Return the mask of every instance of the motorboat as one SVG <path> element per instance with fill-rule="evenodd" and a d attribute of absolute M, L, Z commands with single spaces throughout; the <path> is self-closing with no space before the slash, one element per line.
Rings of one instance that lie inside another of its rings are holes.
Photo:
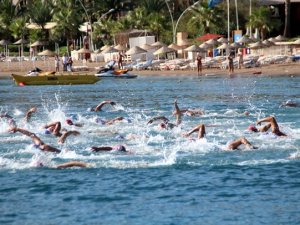
<path fill-rule="evenodd" d="M 128 73 L 128 69 L 122 69 L 118 70 L 114 69 L 103 69 L 99 71 L 95 74 L 96 77 L 105 78 L 128 78 L 126 79 L 132 78 L 136 78 L 137 76 L 136 74 L 132 74 Z"/>
<path fill-rule="evenodd" d="M 128 73 L 129 71 L 129 69 L 115 69 L 114 66 L 115 62 L 113 61 L 110 62 L 98 71 L 95 75 L 96 77 L 105 78 L 127 78 L 127 79 L 131 78 L 135 78 L 138 76 L 135 74 Z"/>
<path fill-rule="evenodd" d="M 20 86 L 29 85 L 60 85 L 81 84 L 93 84 L 100 80 L 100 78 L 93 75 L 93 74 L 73 73 L 60 73 L 58 74 L 54 71 L 43 71 L 39 68 L 35 68 L 35 69 L 30 71 L 26 74 L 24 75 L 16 74 L 12 74 L 12 77 L 16 84 Z"/>

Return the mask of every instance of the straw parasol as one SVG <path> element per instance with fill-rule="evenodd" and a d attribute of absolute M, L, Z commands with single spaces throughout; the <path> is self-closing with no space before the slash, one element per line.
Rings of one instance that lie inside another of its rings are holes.
<path fill-rule="evenodd" d="M 105 45 L 101 47 L 100 50 L 102 51 L 107 48 L 111 46 L 109 45 Z"/>
<path fill-rule="evenodd" d="M 269 41 L 273 42 L 277 42 L 276 38 L 272 37 L 268 39 Z"/>
<path fill-rule="evenodd" d="M 167 47 L 177 50 L 181 49 L 182 48 L 178 45 L 174 43 L 171 44 Z"/>
<path fill-rule="evenodd" d="M 262 43 L 269 47 L 269 46 L 273 46 L 276 44 L 273 42 L 268 40 L 264 40 Z"/>
<path fill-rule="evenodd" d="M 20 39 L 14 43 L 12 44 L 19 45 L 25 44 L 28 42 L 24 39 Z"/>
<path fill-rule="evenodd" d="M 177 50 L 164 46 L 163 46 L 157 50 L 153 53 L 155 55 L 164 54 L 172 52 L 174 52 Z"/>
<path fill-rule="evenodd" d="M 105 48 L 102 52 L 103 54 L 108 53 L 113 53 L 118 52 L 120 51 L 115 48 L 111 46 L 107 48 Z"/>
<path fill-rule="evenodd" d="M 279 36 L 275 37 L 275 40 L 278 42 L 286 41 L 287 39 L 287 38 L 281 35 L 277 35 Z"/>
<path fill-rule="evenodd" d="M 156 48 L 162 47 L 167 45 L 159 41 L 156 42 L 150 45 L 153 47 L 158 47 Z"/>
<path fill-rule="evenodd" d="M 240 43 L 249 43 L 254 41 L 252 39 L 245 35 L 243 35 L 243 36 L 235 42 Z"/>
<path fill-rule="evenodd" d="M 40 41 L 39 40 L 30 45 L 30 47 L 34 47 L 47 45 L 46 44 L 46 42 Z"/>
<path fill-rule="evenodd" d="M 205 43 L 209 44 L 215 46 L 213 45 L 217 45 L 220 43 L 218 41 L 214 39 L 211 39 L 205 42 Z"/>
<path fill-rule="evenodd" d="M 207 49 L 211 47 L 211 45 L 204 42 L 205 43 L 203 43 L 198 47 L 205 49 Z"/>
<path fill-rule="evenodd" d="M 260 49 L 265 47 L 267 46 L 260 41 L 259 41 L 257 42 L 256 42 L 252 44 L 249 45 L 251 49 Z"/>
<path fill-rule="evenodd" d="M 82 48 L 78 50 L 77 53 L 82 54 L 86 54 L 91 53 L 89 49 L 83 48 Z"/>
<path fill-rule="evenodd" d="M 114 48 L 119 51 L 123 51 L 127 49 L 125 45 L 119 44 L 114 47 Z"/>
<path fill-rule="evenodd" d="M 52 51 L 47 49 L 43 51 L 37 54 L 40 56 L 53 56 L 56 54 Z"/>
<path fill-rule="evenodd" d="M 228 39 L 227 39 L 223 37 L 220 38 L 216 40 L 220 43 L 228 43 Z"/>
<path fill-rule="evenodd" d="M 35 23 L 26 23 L 26 28 L 31 29 L 41 29 L 43 28 L 39 25 Z M 56 22 L 47 22 L 44 27 L 44 29 L 50 29 L 54 28 L 57 24 Z"/>
<path fill-rule="evenodd" d="M 225 49 L 232 48 L 228 43 L 224 43 L 218 47 L 216 48 L 219 49 Z"/>
<path fill-rule="evenodd" d="M 229 47 L 237 49 L 238 48 L 245 48 L 245 46 L 239 43 L 236 42 L 229 45 L 231 46 Z"/>
<path fill-rule="evenodd" d="M 199 47 L 200 46 L 194 45 L 193 45 L 189 46 L 189 47 L 184 49 L 184 51 L 191 52 L 205 52 L 205 50 L 204 49 Z"/>
<path fill-rule="evenodd" d="M 297 40 L 293 42 L 293 44 L 298 45 L 300 44 L 300 39 L 297 39 Z"/>
<path fill-rule="evenodd" d="M 127 52 L 126 50 L 126 55 L 132 55 L 137 54 L 146 53 L 147 51 L 137 46 L 130 48 Z"/>
<path fill-rule="evenodd" d="M 153 49 L 154 47 L 148 44 L 144 44 L 140 46 L 139 47 L 145 50 Z"/>

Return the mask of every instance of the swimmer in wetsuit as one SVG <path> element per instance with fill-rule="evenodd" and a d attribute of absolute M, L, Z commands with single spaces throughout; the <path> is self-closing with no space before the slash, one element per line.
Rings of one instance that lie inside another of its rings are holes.
<path fill-rule="evenodd" d="M 177 100 L 174 101 L 174 105 L 175 111 L 174 109 L 173 115 L 177 116 L 176 117 L 176 121 L 175 124 L 169 122 L 169 118 L 168 120 L 165 116 L 160 116 L 154 117 L 147 122 L 147 124 L 151 124 L 155 121 L 160 120 L 162 120 L 162 123 L 159 124 L 159 128 L 166 129 L 172 129 L 177 126 L 181 124 L 182 120 L 182 113 L 178 106 Z"/>
<path fill-rule="evenodd" d="M 272 133 L 273 133 L 278 136 L 287 136 L 287 135 L 279 130 L 279 127 L 276 120 L 273 116 L 269 116 L 269 117 L 264 118 L 257 121 L 256 123 L 259 125 L 264 122 L 268 122 L 269 123 L 259 128 L 256 127 L 252 125 L 251 124 L 248 128 L 249 131 L 258 132 L 267 132 L 271 127 Z"/>
<path fill-rule="evenodd" d="M 116 103 L 112 101 L 108 100 L 104 101 L 103 100 L 100 104 L 95 107 L 96 108 L 91 109 L 91 111 L 96 111 L 94 112 L 98 111 L 101 111 L 104 105 L 109 104 L 112 106 L 116 105 Z"/>
<path fill-rule="evenodd" d="M 124 147 L 126 146 L 121 145 L 117 145 L 113 147 L 108 146 L 96 147 L 95 146 L 91 147 L 91 149 L 93 152 L 106 151 L 114 151 L 123 152 L 127 152 L 126 148 Z"/>
<path fill-rule="evenodd" d="M 54 122 L 49 124 L 43 127 L 47 129 L 46 131 L 47 131 L 53 134 L 54 136 L 59 137 L 58 143 L 60 144 L 64 143 L 67 137 L 71 135 L 77 136 L 81 133 L 77 131 L 66 131 L 63 133 L 61 133 L 61 124 L 58 120 L 58 122 Z"/>
<path fill-rule="evenodd" d="M 60 153 L 62 151 L 56 148 L 46 144 L 35 134 L 27 130 L 15 127 L 13 127 L 9 129 L 9 131 L 15 133 L 15 132 L 19 132 L 31 138 L 34 144 L 34 146 L 42 151 L 52 152 L 56 153 Z"/>

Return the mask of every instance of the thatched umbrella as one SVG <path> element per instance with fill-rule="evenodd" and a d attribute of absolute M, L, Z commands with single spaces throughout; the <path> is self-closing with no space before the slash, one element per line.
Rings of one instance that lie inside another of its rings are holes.
<path fill-rule="evenodd" d="M 182 48 L 178 45 L 174 43 L 171 44 L 167 47 L 177 50 L 181 49 Z"/>
<path fill-rule="evenodd" d="M 260 41 L 259 41 L 257 42 L 256 42 L 252 44 L 249 45 L 251 49 L 260 49 L 265 47 L 267 46 Z"/>
<path fill-rule="evenodd" d="M 107 48 L 111 46 L 109 45 L 105 45 L 101 47 L 100 50 L 102 51 Z"/>
<path fill-rule="evenodd" d="M 153 47 L 158 48 L 165 46 L 167 45 L 159 41 L 158 41 L 150 45 Z"/>
<path fill-rule="evenodd" d="M 148 44 L 144 44 L 140 46 L 139 47 L 145 50 L 153 49 L 154 47 Z"/>
<path fill-rule="evenodd" d="M 249 43 L 253 42 L 253 40 L 247 36 L 245 35 L 243 35 L 243 36 L 235 42 L 240 43 Z"/>
<path fill-rule="evenodd" d="M 137 54 L 146 53 L 147 51 L 137 46 L 131 48 L 124 54 L 128 55 L 132 55 Z"/>
<path fill-rule="evenodd" d="M 4 39 L 0 41 L 0 45 L 3 46 L 5 46 L 5 55 L 7 58 L 8 54 L 8 46 L 10 43 L 10 41 L 6 40 L 4 40 Z"/>
<path fill-rule="evenodd" d="M 275 37 L 275 40 L 278 42 L 286 41 L 287 39 L 287 38 L 281 35 L 277 35 L 279 36 Z"/>
<path fill-rule="evenodd" d="M 168 47 L 167 46 L 163 46 L 157 50 L 152 54 L 157 55 L 158 55 L 159 58 L 159 55 L 164 54 L 171 53 L 172 52 L 176 52 L 176 50 Z"/>
<path fill-rule="evenodd" d="M 56 54 L 52 51 L 47 49 L 37 54 L 40 56 L 49 56 L 50 57 L 55 55 Z"/>
<path fill-rule="evenodd" d="M 125 45 L 119 44 L 114 47 L 114 48 L 119 51 L 125 51 L 127 49 Z"/>
<path fill-rule="evenodd" d="M 267 40 L 263 40 L 265 41 L 261 42 L 267 46 L 271 46 L 275 45 L 275 43 L 271 41 Z"/>
<path fill-rule="evenodd" d="M 220 38 L 216 40 L 220 43 L 228 43 L 228 39 L 223 37 Z"/>
<path fill-rule="evenodd" d="M 191 52 L 204 52 L 206 51 L 202 48 L 196 45 L 193 45 L 189 46 L 190 47 L 184 49 L 184 51 Z"/>

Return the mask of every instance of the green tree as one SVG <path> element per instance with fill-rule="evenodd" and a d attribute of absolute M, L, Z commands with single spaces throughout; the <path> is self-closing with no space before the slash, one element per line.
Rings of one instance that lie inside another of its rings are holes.
<path fill-rule="evenodd" d="M 254 28 L 258 28 L 261 36 L 261 39 L 264 39 L 266 35 L 267 32 L 269 32 L 275 28 L 279 26 L 278 21 L 272 21 L 271 16 L 271 12 L 268 7 L 260 7 L 255 9 L 254 9 L 251 16 L 249 18 L 248 26 L 252 26 Z"/>
<path fill-rule="evenodd" d="M 10 28 L 10 26 L 12 22 L 16 17 L 16 6 L 14 5 L 12 0 L 4 0 L 0 1 L 0 34 L 2 33 L 3 36 L 7 38 L 9 38 Z"/>
<path fill-rule="evenodd" d="M 212 33 L 214 29 L 224 26 L 223 22 L 225 17 L 224 16 L 223 11 L 222 11 L 217 7 L 209 8 L 207 2 L 200 2 L 202 3 L 198 4 L 194 7 L 192 7 L 192 11 L 194 15 L 189 22 L 197 27 L 200 27 L 204 32 L 205 33 Z"/>

